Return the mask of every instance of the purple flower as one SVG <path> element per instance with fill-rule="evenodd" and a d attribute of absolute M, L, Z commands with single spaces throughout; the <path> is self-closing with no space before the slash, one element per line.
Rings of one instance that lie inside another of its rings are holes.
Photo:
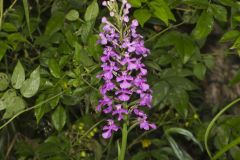
<path fill-rule="evenodd" d="M 108 125 L 104 126 L 103 129 L 104 132 L 102 134 L 103 138 L 107 139 L 111 137 L 112 133 L 112 132 L 117 131 L 118 131 L 119 127 L 115 125 L 114 121 L 111 119 L 106 120 L 108 121 Z"/>
<path fill-rule="evenodd" d="M 138 118 L 138 120 L 140 124 L 140 128 L 146 130 L 152 129 L 156 129 L 157 128 L 155 124 L 151 123 L 150 123 L 146 120 L 146 116 L 145 118 Z"/>
<path fill-rule="evenodd" d="M 122 108 L 121 104 L 119 104 L 115 105 L 115 107 L 116 108 L 112 113 L 112 115 L 116 115 L 117 113 L 118 117 L 118 121 L 122 120 L 123 118 L 123 114 L 128 114 L 128 111 L 127 110 Z"/>
<path fill-rule="evenodd" d="M 127 102 L 130 98 L 131 93 L 132 95 L 132 91 L 125 89 L 120 89 L 122 90 L 118 90 L 114 93 L 117 95 L 118 95 L 119 100 L 125 102 Z"/>
<path fill-rule="evenodd" d="M 107 81 L 106 81 L 104 85 L 100 88 L 100 91 L 102 95 L 105 95 L 107 91 L 111 91 L 112 90 L 116 87 L 114 83 L 109 80 Z"/>
<path fill-rule="evenodd" d="M 99 105 L 97 106 L 97 110 L 100 111 L 101 111 L 101 109 L 102 107 L 108 105 L 106 106 L 111 106 L 113 102 L 112 99 L 111 99 L 105 95 L 104 96 L 102 100 L 99 100 Z"/>
<path fill-rule="evenodd" d="M 99 101 L 99 105 L 97 106 L 97 110 L 109 115 L 112 119 L 108 119 L 108 125 L 104 126 L 102 136 L 105 138 L 110 138 L 113 132 L 118 130 L 120 128 L 115 125 L 114 121 L 122 122 L 120 121 L 130 120 L 130 116 L 132 116 L 138 120 L 141 129 L 147 130 L 156 128 L 156 126 L 147 121 L 147 114 L 138 108 L 143 107 L 151 107 L 152 96 L 150 87 L 146 80 L 147 70 L 142 62 L 144 57 L 145 57 L 150 53 L 149 49 L 145 48 L 143 38 L 136 30 L 139 25 L 138 21 L 134 19 L 132 22 L 129 16 L 128 16 L 131 6 L 126 0 L 122 0 L 121 12 L 117 13 L 117 0 L 111 0 L 109 1 L 103 1 L 102 4 L 110 10 L 110 17 L 114 17 L 108 20 L 106 17 L 102 17 L 102 22 L 103 26 L 102 31 L 99 35 L 98 43 L 104 46 L 103 56 L 101 56 L 102 68 L 102 73 L 96 77 L 103 79 L 104 83 L 100 88 L 100 92 L 103 98 Z M 117 22 L 110 22 L 110 20 L 115 20 L 118 18 Z M 121 24 L 119 25 L 119 20 Z"/>
<path fill-rule="evenodd" d="M 133 79 L 133 77 L 128 75 L 127 74 L 126 70 L 125 72 L 122 72 L 122 75 L 116 78 L 116 81 L 120 83 L 120 88 L 125 89 L 132 87 L 131 86 L 130 80 L 131 82 Z"/>

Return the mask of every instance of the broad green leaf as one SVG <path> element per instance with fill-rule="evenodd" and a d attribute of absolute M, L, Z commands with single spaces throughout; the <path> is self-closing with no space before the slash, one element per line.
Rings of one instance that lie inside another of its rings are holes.
<path fill-rule="evenodd" d="M 179 53 L 183 63 L 185 63 L 189 61 L 189 60 L 197 49 L 197 47 L 194 43 L 192 39 L 187 35 L 182 34 L 180 35 L 179 36 L 177 40 L 176 38 L 175 44 L 176 42 L 175 46 L 178 53 Z"/>
<path fill-rule="evenodd" d="M 186 116 L 187 118 L 189 103 L 189 97 L 186 91 L 182 89 L 178 88 L 176 89 L 172 89 L 168 96 L 169 99 L 172 106 L 173 107 L 174 107 L 179 114 L 185 118 Z"/>
<path fill-rule="evenodd" d="M 40 76 L 39 67 L 37 68 L 30 74 L 30 78 L 24 81 L 22 87 L 21 86 L 20 90 L 21 93 L 24 97 L 29 98 L 35 95 L 37 92 L 39 88 L 40 84 Z"/>
<path fill-rule="evenodd" d="M 79 12 L 76 10 L 73 9 L 69 11 L 66 16 L 66 19 L 70 21 L 74 21 L 78 19 L 79 17 Z"/>
<path fill-rule="evenodd" d="M 161 20 L 167 25 L 168 25 L 168 23 L 169 19 L 175 21 L 175 18 L 170 9 L 167 3 L 163 0 L 153 0 L 155 1 L 151 1 L 149 4 L 149 6 L 155 16 Z"/>
<path fill-rule="evenodd" d="M 46 26 L 44 34 L 50 36 L 54 34 L 55 32 L 59 31 L 62 27 L 64 22 L 64 18 L 65 16 L 63 12 L 54 12 L 54 13 L 48 21 Z"/>
<path fill-rule="evenodd" d="M 78 64 L 79 62 L 86 66 L 90 66 L 93 65 L 93 62 L 84 50 L 81 45 L 76 42 L 75 45 L 75 52 L 74 59 Z"/>
<path fill-rule="evenodd" d="M 58 62 L 57 63 L 56 59 L 51 58 L 50 60 L 49 58 L 48 65 L 49 69 L 52 75 L 56 78 L 60 78 L 61 76 L 61 72 Z"/>
<path fill-rule="evenodd" d="M 99 61 L 102 51 L 102 47 L 97 43 L 97 41 L 99 38 L 99 36 L 97 35 L 90 35 L 88 39 L 88 43 L 86 44 L 88 44 L 87 49 L 88 53 L 90 53 L 93 58 L 97 61 Z"/>
<path fill-rule="evenodd" d="M 142 27 L 143 27 L 146 21 L 149 20 L 150 16 L 151 18 L 151 12 L 147 9 L 138 9 L 134 11 L 134 16 L 139 22 Z"/>
<path fill-rule="evenodd" d="M 50 111 L 50 108 L 48 104 L 43 104 L 34 109 L 34 114 L 36 118 L 37 122 L 37 124 L 39 123 L 41 119 L 44 115 L 46 112 Z M 40 103 L 45 100 L 46 100 L 46 96 L 43 94 L 42 94 L 37 98 L 36 103 L 36 105 Z"/>
<path fill-rule="evenodd" d="M 92 31 L 94 25 L 94 21 L 88 21 L 84 23 L 83 23 L 80 29 L 81 38 L 83 42 L 83 43 L 87 43 L 89 36 Z"/>
<path fill-rule="evenodd" d="M 205 76 L 206 70 L 206 69 L 205 65 L 201 63 L 198 63 L 194 65 L 193 71 L 195 75 L 198 79 L 203 80 Z"/>
<path fill-rule="evenodd" d="M 6 106 L 5 110 L 6 108 L 6 110 L 3 116 L 3 119 L 7 119 L 12 117 L 13 116 L 17 113 L 21 111 L 25 108 L 25 104 L 24 100 L 20 97 L 16 96 L 9 96 L 8 98 L 4 99 L 4 102 Z"/>
<path fill-rule="evenodd" d="M 141 0 L 128 0 L 128 1 L 133 7 L 137 7 L 137 8 L 141 7 Z"/>
<path fill-rule="evenodd" d="M 180 89 L 188 90 L 192 90 L 197 89 L 197 86 L 191 81 L 184 77 L 176 76 L 165 77 L 167 78 L 164 77 L 165 76 L 167 75 L 163 75 L 164 79 L 163 77 L 163 79 L 167 82 L 168 82 L 169 85 L 177 90 Z"/>
<path fill-rule="evenodd" d="M 212 14 L 206 11 L 203 11 L 201 15 L 198 20 L 197 24 L 192 33 L 195 39 L 203 39 L 207 37 L 208 35 L 212 30 L 214 24 L 214 20 Z"/>
<path fill-rule="evenodd" d="M 182 35 L 178 32 L 174 31 L 169 31 L 171 32 L 168 32 L 159 37 L 159 38 L 156 43 L 155 43 L 153 48 L 156 49 L 156 48 L 165 47 L 171 46 L 175 44 L 177 39 L 179 39 L 178 37 Z"/>
<path fill-rule="evenodd" d="M 211 4 L 210 6 L 212 11 L 212 13 L 215 19 L 219 20 L 220 21 L 226 22 L 227 20 L 227 12 L 226 8 L 220 5 L 215 4 Z"/>
<path fill-rule="evenodd" d="M 8 76 L 4 73 L 0 73 L 0 91 L 3 91 L 7 89 L 9 85 L 9 81 Z"/>
<path fill-rule="evenodd" d="M 97 4 L 96 0 L 94 0 L 88 7 L 85 13 L 84 18 L 85 21 L 90 21 L 95 20 L 98 15 L 99 11 L 98 2 Z"/>
<path fill-rule="evenodd" d="M 16 89 L 20 89 L 23 84 L 23 83 L 25 79 L 25 72 L 23 67 L 20 61 L 18 61 L 18 62 L 14 69 L 11 79 L 12 86 Z"/>
<path fill-rule="evenodd" d="M 237 40 L 235 39 L 240 36 L 240 32 L 237 30 L 229 30 L 231 31 L 227 31 L 222 37 L 220 41 L 221 42 L 225 42 Z"/>
<path fill-rule="evenodd" d="M 64 126 L 66 122 L 66 113 L 64 108 L 60 106 L 59 105 L 52 115 L 52 122 L 55 128 L 59 131 L 61 131 Z"/>
<path fill-rule="evenodd" d="M 168 83 L 164 81 L 161 81 L 157 83 L 153 86 L 153 105 L 156 105 L 162 101 L 167 95 L 169 91 L 170 87 Z"/>

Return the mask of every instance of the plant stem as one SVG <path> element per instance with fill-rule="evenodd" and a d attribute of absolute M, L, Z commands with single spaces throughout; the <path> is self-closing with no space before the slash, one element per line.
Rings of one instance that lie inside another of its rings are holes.
<path fill-rule="evenodd" d="M 122 145 L 121 143 L 121 148 L 119 160 L 124 160 L 125 158 L 125 153 L 127 145 L 127 137 L 128 133 L 127 128 L 127 124 L 128 123 L 124 122 L 122 130 L 122 143 L 121 141 Z"/>

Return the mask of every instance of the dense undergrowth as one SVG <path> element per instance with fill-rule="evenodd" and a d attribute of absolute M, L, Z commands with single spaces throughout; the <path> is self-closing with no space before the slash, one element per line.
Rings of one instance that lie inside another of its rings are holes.
<path fill-rule="evenodd" d="M 99 88 L 103 82 L 97 76 L 101 71 L 100 57 L 103 53 L 103 49 L 97 43 L 98 35 L 101 31 L 101 17 L 107 16 L 107 10 L 101 5 L 103 1 L 89 0 L 0 0 L 0 118 L 0 159 L 11 159 L 26 160 L 30 159 L 51 160 L 75 160 L 82 159 L 111 160 L 116 159 L 119 145 L 121 138 L 121 134 L 116 132 L 110 140 L 103 139 L 101 129 L 108 116 L 97 112 L 96 107 L 100 98 Z M 238 160 L 240 156 L 240 148 L 238 147 L 240 130 L 239 125 L 240 120 L 238 105 L 235 104 L 217 118 L 213 126 L 208 126 L 218 112 L 226 105 L 238 97 L 240 93 L 238 83 L 240 79 L 239 62 L 240 46 L 240 33 L 239 29 L 240 17 L 240 2 L 232 0 L 127 0 L 132 6 L 130 13 L 130 19 L 137 19 L 140 24 L 137 30 L 142 34 L 145 40 L 145 46 L 150 49 L 150 55 L 144 59 L 143 63 L 147 66 L 148 72 L 147 79 L 153 91 L 153 101 L 151 110 L 148 110 L 149 119 L 156 124 L 158 129 L 144 132 L 136 127 L 128 135 L 126 155 L 126 160 L 198 160 L 217 159 Z M 208 127 L 209 131 L 206 135 L 204 144 L 204 136 Z"/>

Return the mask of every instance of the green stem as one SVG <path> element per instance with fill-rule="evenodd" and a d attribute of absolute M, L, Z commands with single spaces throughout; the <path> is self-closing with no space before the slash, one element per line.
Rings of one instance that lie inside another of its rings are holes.
<path fill-rule="evenodd" d="M 210 132 L 218 118 L 227 110 L 235 104 L 239 102 L 240 100 L 240 98 L 239 98 L 235 100 L 226 106 L 220 111 L 219 112 L 213 119 L 209 124 L 206 130 L 204 138 L 205 150 L 206 148 L 207 153 L 212 160 L 212 155 L 208 146 L 208 139 Z"/>
<path fill-rule="evenodd" d="M 121 149 L 120 153 L 119 160 L 124 160 L 125 159 L 125 155 L 127 144 L 127 134 L 128 136 L 127 124 L 128 123 L 124 122 L 122 130 L 122 143 L 121 141 L 122 145 L 121 143 Z"/>

